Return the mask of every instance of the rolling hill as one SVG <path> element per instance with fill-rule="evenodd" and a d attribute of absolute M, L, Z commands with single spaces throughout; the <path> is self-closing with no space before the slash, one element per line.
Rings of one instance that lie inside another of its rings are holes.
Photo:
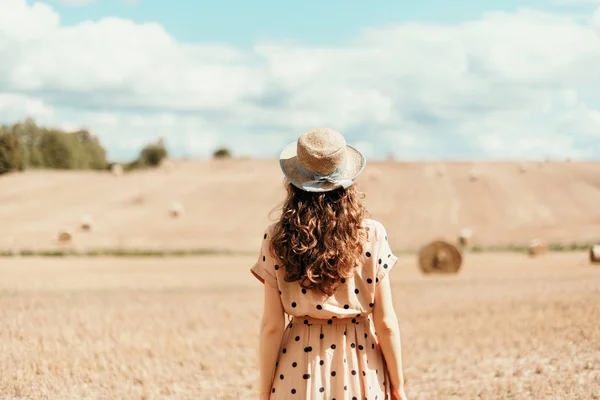
<path fill-rule="evenodd" d="M 0 176 L 0 249 L 57 249 L 55 237 L 60 228 L 73 231 L 73 246 L 78 249 L 107 248 L 157 248 L 164 249 L 197 248 L 257 252 L 263 229 L 278 213 L 269 213 L 284 199 L 283 179 L 276 160 L 244 160 L 176 161 L 174 170 L 139 171 L 116 178 L 107 172 L 35 171 Z M 600 162 L 571 162 L 525 163 L 526 172 L 521 172 L 519 162 L 402 162 L 380 161 L 370 162 L 358 182 L 372 217 L 385 223 L 393 249 L 414 249 L 435 238 L 454 240 L 461 228 L 472 228 L 476 243 L 483 245 L 527 244 L 532 238 L 541 238 L 551 242 L 588 242 L 600 239 Z M 92 233 L 79 232 L 78 226 L 83 214 L 93 215 L 95 223 Z M 167 212 L 173 201 L 180 201 L 186 214 L 174 220 Z M 473 171 L 478 179 L 470 179 Z"/>

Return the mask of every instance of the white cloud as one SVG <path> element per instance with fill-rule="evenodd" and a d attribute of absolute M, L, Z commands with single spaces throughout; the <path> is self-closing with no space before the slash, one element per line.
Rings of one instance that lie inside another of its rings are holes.
<path fill-rule="evenodd" d="M 600 4 L 600 0 L 555 0 L 555 3 L 565 5 L 591 5 Z"/>
<path fill-rule="evenodd" d="M 80 6 L 89 4 L 94 2 L 96 0 L 58 0 L 58 2 L 65 5 L 74 6 Z"/>
<path fill-rule="evenodd" d="M 588 155 L 585 140 L 596 136 L 600 101 L 600 9 L 586 17 L 524 9 L 513 13 L 488 13 L 479 20 L 453 25 L 406 23 L 392 27 L 368 29 L 345 46 L 325 47 L 263 41 L 246 51 L 223 45 L 181 44 L 157 23 L 140 24 L 117 18 L 89 21 L 73 26 L 61 26 L 58 13 L 42 3 L 27 5 L 24 0 L 0 0 L 0 40 L 0 79 L 0 96 L 21 96 L 9 114 L 0 113 L 1 119 L 14 119 L 36 112 L 57 124 L 80 124 L 99 134 L 103 142 L 116 151 L 127 152 L 161 135 L 172 148 L 206 157 L 218 145 L 231 146 L 237 154 L 274 155 L 301 132 L 315 126 L 331 126 L 345 133 L 350 143 L 357 143 L 370 155 L 386 156 L 390 151 L 401 157 L 432 157 L 445 155 L 537 158 L 562 153 Z"/>

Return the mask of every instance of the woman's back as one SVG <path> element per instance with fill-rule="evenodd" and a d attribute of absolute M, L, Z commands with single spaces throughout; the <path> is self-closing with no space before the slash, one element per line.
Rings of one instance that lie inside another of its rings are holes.
<path fill-rule="evenodd" d="M 363 223 L 368 229 L 363 253 L 353 274 L 342 282 L 330 297 L 315 289 L 305 289 L 296 281 L 287 283 L 281 261 L 271 255 L 269 238 L 272 237 L 274 226 L 270 226 L 264 233 L 261 252 L 257 263 L 250 269 L 257 278 L 277 289 L 285 312 L 291 318 L 282 341 L 273 384 L 271 399 L 284 398 L 338 398 L 385 399 L 390 390 L 386 367 L 380 350 L 372 321 L 369 317 L 375 307 L 376 287 L 398 260 L 391 252 L 384 226 L 376 221 L 367 218 Z"/>
<path fill-rule="evenodd" d="M 265 230 L 259 257 L 251 271 L 264 285 L 264 297 L 260 336 L 260 386 L 261 400 L 288 399 L 404 399 L 399 329 L 391 297 L 389 279 L 385 279 L 397 260 L 390 249 L 385 228 L 381 223 L 366 218 L 366 211 L 359 193 L 353 186 L 355 180 L 365 167 L 365 156 L 346 142 L 342 135 L 330 129 L 320 128 L 300 135 L 298 141 L 285 147 L 280 156 L 280 166 L 286 178 L 287 197 L 283 204 L 280 220 Z"/>
<path fill-rule="evenodd" d="M 332 296 L 327 296 L 316 289 L 304 289 L 298 281 L 286 282 L 284 278 L 283 261 L 274 259 L 271 255 L 269 239 L 272 235 L 274 225 L 269 226 L 265 231 L 263 243 L 258 261 L 252 268 L 252 272 L 261 279 L 277 286 L 285 312 L 292 317 L 308 317 L 324 319 L 349 318 L 356 317 L 359 313 L 363 316 L 371 313 L 374 303 L 376 285 L 389 271 L 397 259 L 390 249 L 385 228 L 380 222 L 370 219 L 365 219 L 364 224 L 368 229 L 368 235 L 364 247 L 363 254 L 352 276 L 344 280 Z"/>

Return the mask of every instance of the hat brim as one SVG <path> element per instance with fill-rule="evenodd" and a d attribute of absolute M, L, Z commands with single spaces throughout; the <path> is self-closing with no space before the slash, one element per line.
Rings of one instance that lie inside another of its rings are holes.
<path fill-rule="evenodd" d="M 295 186 L 302 190 L 314 192 L 325 192 L 335 190 L 342 186 L 339 184 L 326 182 L 320 187 L 303 187 L 304 183 L 311 181 L 311 179 L 300 172 L 297 168 L 297 142 L 293 142 L 286 146 L 280 154 L 280 165 L 283 172 L 287 179 Z M 354 181 L 362 172 L 366 165 L 366 158 L 362 153 L 350 145 L 346 145 L 345 168 L 339 180 L 350 180 Z"/>

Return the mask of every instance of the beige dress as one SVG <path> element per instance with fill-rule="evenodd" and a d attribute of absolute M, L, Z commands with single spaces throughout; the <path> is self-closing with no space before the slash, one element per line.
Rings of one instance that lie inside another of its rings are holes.
<path fill-rule="evenodd" d="M 305 290 L 296 282 L 285 282 L 282 264 L 272 257 L 269 250 L 269 238 L 274 225 L 269 226 L 264 233 L 261 253 L 257 262 L 250 271 L 262 282 L 278 288 L 282 305 L 289 319 L 281 344 L 273 382 L 271 399 L 383 400 L 389 398 L 390 386 L 386 367 L 370 316 L 374 306 L 375 287 L 387 274 L 397 261 L 397 257 L 391 252 L 384 226 L 376 221 L 367 219 L 364 224 L 369 227 L 368 239 L 365 244 L 362 259 L 353 276 L 347 279 L 332 296 L 327 296 L 316 290 Z"/>

